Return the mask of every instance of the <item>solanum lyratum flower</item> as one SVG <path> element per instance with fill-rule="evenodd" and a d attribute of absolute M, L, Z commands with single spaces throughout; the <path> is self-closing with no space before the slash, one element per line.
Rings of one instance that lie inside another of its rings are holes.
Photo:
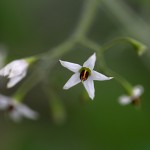
<path fill-rule="evenodd" d="M 29 65 L 31 63 L 31 59 L 18 59 L 20 60 L 15 60 L 6 65 L 5 67 L 0 70 L 0 76 L 8 77 L 9 80 L 7 84 L 7 88 L 10 88 L 14 86 L 26 76 Z"/>
<path fill-rule="evenodd" d="M 92 100 L 94 99 L 95 95 L 94 83 L 93 80 L 104 81 L 104 80 L 108 80 L 112 79 L 112 77 L 108 77 L 94 70 L 93 70 L 95 65 L 96 59 L 96 55 L 95 53 L 87 59 L 88 60 L 84 62 L 83 66 L 81 66 L 78 64 L 73 63 L 65 61 L 60 60 L 61 65 L 73 72 L 75 72 L 74 73 L 64 86 L 63 89 L 67 90 L 68 89 L 72 87 L 81 82 L 82 82 L 89 96 Z"/>
<path fill-rule="evenodd" d="M 0 110 L 6 111 L 10 117 L 13 121 L 17 122 L 21 121 L 23 117 L 30 119 L 36 120 L 38 117 L 38 113 L 34 111 L 27 106 L 21 103 L 10 97 L 5 96 L 1 94 L 0 95 Z"/>
<path fill-rule="evenodd" d="M 144 92 L 144 88 L 140 85 L 138 85 L 134 87 L 133 88 L 130 95 L 123 95 L 119 97 L 119 103 L 122 105 L 132 104 L 137 105 L 140 103 L 140 97 L 143 93 Z"/>

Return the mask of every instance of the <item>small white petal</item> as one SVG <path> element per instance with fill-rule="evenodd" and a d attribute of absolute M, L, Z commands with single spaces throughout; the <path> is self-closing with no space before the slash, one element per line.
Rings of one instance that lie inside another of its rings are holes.
<path fill-rule="evenodd" d="M 79 64 L 77 64 L 65 61 L 59 60 L 62 66 L 70 70 L 71 71 L 76 73 L 77 72 L 82 68 Z"/>
<path fill-rule="evenodd" d="M 68 89 L 72 87 L 81 82 L 80 78 L 80 74 L 78 73 L 76 73 L 71 76 L 71 77 L 64 86 L 63 89 L 67 90 Z"/>
<path fill-rule="evenodd" d="M 132 102 L 131 97 L 124 95 L 120 97 L 119 98 L 119 103 L 122 105 L 126 105 Z"/>
<path fill-rule="evenodd" d="M 90 77 L 85 81 L 84 80 L 83 84 L 90 98 L 93 100 L 95 96 L 95 92 L 94 83 L 91 77 Z"/>
<path fill-rule="evenodd" d="M 38 118 L 38 113 L 34 111 L 25 105 L 21 103 L 18 103 L 16 100 L 12 99 L 11 98 L 0 94 L 0 109 L 3 110 L 8 110 L 10 105 L 11 107 L 12 105 L 13 109 L 8 111 L 9 115 L 12 120 L 16 122 L 20 122 L 22 119 L 24 117 L 35 120 L 36 119 Z"/>
<path fill-rule="evenodd" d="M 8 107 L 10 103 L 10 99 L 7 97 L 0 94 L 0 109 L 3 110 L 7 109 L 7 107 Z"/>
<path fill-rule="evenodd" d="M 14 121 L 16 122 L 20 122 L 22 119 L 22 115 L 18 112 L 19 111 L 15 109 L 9 113 L 10 118 Z"/>
<path fill-rule="evenodd" d="M 10 66 L 8 66 L 6 65 L 5 67 L 0 70 L 0 76 L 8 76 L 10 72 Z"/>
<path fill-rule="evenodd" d="M 134 87 L 132 92 L 132 96 L 136 98 L 141 96 L 143 94 L 144 90 L 144 88 L 140 85 L 138 85 Z"/>
<path fill-rule="evenodd" d="M 8 64 L 10 68 L 9 73 L 9 74 L 8 78 L 12 78 L 25 73 L 26 71 L 27 73 L 27 69 L 29 64 L 26 60 L 22 59 L 18 60 L 16 60 L 12 62 L 9 64 Z"/>
<path fill-rule="evenodd" d="M 8 76 L 9 80 L 10 79 L 7 85 L 8 88 L 12 87 L 18 83 L 18 82 L 24 78 L 27 73 L 27 69 L 29 65 L 29 64 L 26 60 L 22 59 L 18 60 L 13 61 L 5 66 L 5 67 L 0 70 L 0 75 L 3 76 Z"/>
<path fill-rule="evenodd" d="M 18 106 L 16 108 L 19 113 L 23 116 L 27 118 L 32 119 L 34 120 L 38 118 L 38 113 L 34 111 L 25 105 L 23 104 L 18 104 Z"/>
<path fill-rule="evenodd" d="M 26 60 L 22 59 L 18 60 L 13 61 L 5 66 L 5 67 L 0 70 L 0 75 L 3 76 L 8 76 L 10 78 L 17 76 L 25 72 L 26 72 L 27 69 L 29 64 L 28 63 Z"/>
<path fill-rule="evenodd" d="M 93 69 L 95 65 L 96 57 L 96 53 L 93 54 L 93 55 L 88 58 L 86 62 L 84 62 L 83 67 L 86 67 L 92 70 L 93 70 Z"/>
<path fill-rule="evenodd" d="M 9 79 L 9 82 L 7 84 L 7 88 L 10 88 L 14 86 L 26 76 L 26 72 L 23 74 L 22 74 L 19 76 L 14 77 Z"/>
<path fill-rule="evenodd" d="M 93 70 L 91 74 L 93 80 L 97 80 L 101 81 L 108 80 L 112 79 L 114 77 L 108 77 L 98 72 Z"/>

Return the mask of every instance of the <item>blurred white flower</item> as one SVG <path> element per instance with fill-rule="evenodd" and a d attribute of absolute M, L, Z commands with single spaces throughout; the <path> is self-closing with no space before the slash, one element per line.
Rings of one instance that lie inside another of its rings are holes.
<path fill-rule="evenodd" d="M 0 95 L 0 110 L 7 111 L 11 119 L 16 122 L 20 122 L 21 121 L 23 117 L 27 117 L 25 118 L 36 120 L 38 117 L 38 113 L 34 111 L 25 105 L 21 103 L 18 102 L 10 97 L 5 96 L 1 94 Z"/>
<path fill-rule="evenodd" d="M 131 103 L 137 105 L 140 103 L 140 97 L 143 93 L 144 92 L 144 88 L 140 85 L 138 85 L 134 87 L 133 86 L 132 93 L 129 97 L 129 95 L 123 95 L 119 97 L 119 103 L 122 105 L 126 105 Z"/>
<path fill-rule="evenodd" d="M 89 95 L 89 97 L 93 100 L 95 96 L 95 92 L 93 79 L 94 80 L 102 81 L 105 80 L 109 80 L 113 78 L 111 77 L 107 77 L 104 75 L 98 72 L 93 70 L 95 65 L 96 58 L 96 54 L 95 53 L 90 57 L 89 57 L 87 61 L 84 62 L 83 66 L 81 66 L 78 64 L 73 63 L 65 61 L 60 60 L 61 65 L 73 72 L 74 72 L 74 73 L 64 86 L 63 89 L 68 89 L 74 86 L 82 81 L 83 84 L 86 90 Z"/>
<path fill-rule="evenodd" d="M 5 67 L 0 70 L 0 76 L 7 76 L 9 80 L 7 84 L 7 88 L 10 88 L 14 86 L 21 80 L 26 76 L 28 67 L 29 66 L 29 62 L 24 59 L 19 59 L 21 60 L 17 60 L 13 61 L 5 66 Z"/>

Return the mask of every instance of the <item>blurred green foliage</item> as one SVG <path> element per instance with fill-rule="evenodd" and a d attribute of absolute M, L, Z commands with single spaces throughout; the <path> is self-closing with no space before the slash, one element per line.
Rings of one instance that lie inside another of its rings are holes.
<path fill-rule="evenodd" d="M 0 150 L 46 150 L 50 149 L 55 150 L 63 149 L 80 150 L 101 150 L 114 150 L 118 149 L 125 150 L 150 150 L 150 100 L 149 86 L 150 80 L 150 61 L 149 52 L 141 57 L 137 56 L 132 47 L 127 44 L 120 44 L 111 49 L 106 53 L 105 57 L 109 66 L 117 72 L 121 74 L 129 80 L 133 85 L 142 84 L 146 91 L 142 97 L 142 106 L 141 110 L 137 110 L 132 106 L 123 107 L 118 104 L 117 99 L 124 91 L 114 80 L 107 82 L 95 82 L 96 96 L 95 100 L 85 102 L 81 97 L 84 90 L 81 84 L 67 91 L 63 91 L 62 88 L 67 79 L 70 77 L 71 73 L 60 66 L 59 64 L 54 68 L 49 77 L 52 85 L 64 102 L 67 113 L 67 119 L 65 123 L 61 125 L 54 124 L 50 117 L 50 113 L 47 100 L 40 86 L 36 86 L 29 94 L 26 98 L 26 102 L 33 108 L 41 113 L 41 117 L 39 121 L 35 122 L 29 121 L 24 121 L 20 124 L 15 124 L 8 120 L 1 113 L 0 130 Z M 31 0 L 33 1 L 25 0 L 0 0 L 0 42 L 8 47 L 8 60 L 11 60 L 44 52 L 57 45 L 71 35 L 76 26 L 80 16 L 84 2 L 83 0 Z M 136 38 L 147 44 L 150 38 L 150 34 L 144 39 L 140 39 L 137 35 L 142 32 L 149 33 L 144 26 L 139 29 L 139 33 L 130 32 L 130 30 L 126 30 L 125 26 L 121 24 L 119 18 L 115 17 L 104 2 L 100 0 L 99 9 L 94 23 L 92 26 L 88 37 L 101 44 L 103 44 L 118 36 L 131 36 Z M 120 2 L 124 3 L 142 20 L 149 26 L 150 24 L 149 16 L 150 12 L 150 1 L 146 0 L 113 0 L 116 2 Z M 63 59 L 73 62 L 82 63 L 91 54 L 90 50 L 80 46 L 77 46 L 74 51 L 64 56 Z M 127 7 L 122 8 L 130 17 L 130 11 L 126 10 Z M 135 28 L 132 24 L 128 24 L 129 27 Z M 134 25 L 139 24 L 138 19 Z M 116 10 L 121 15 L 122 11 Z M 109 3 L 112 0 L 105 0 Z M 125 15 L 122 15 L 122 21 Z"/>

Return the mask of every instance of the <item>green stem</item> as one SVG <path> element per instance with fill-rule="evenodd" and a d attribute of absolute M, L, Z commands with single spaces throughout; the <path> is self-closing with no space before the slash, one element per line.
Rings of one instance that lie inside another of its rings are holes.
<path fill-rule="evenodd" d="M 149 37 L 150 33 L 150 27 L 145 20 L 135 13 L 126 3 L 126 1 L 120 0 L 101 0 L 101 1 L 104 5 L 106 8 L 106 13 L 110 12 L 109 13 L 111 18 L 113 18 L 113 20 L 118 20 L 118 22 L 114 21 L 117 23 L 120 22 L 123 27 L 123 31 L 128 31 L 128 33 L 134 37 L 135 37 L 139 40 L 144 41 L 147 46 L 150 47 Z M 150 51 L 148 49 L 147 54 L 144 58 L 143 61 L 147 67 L 148 68 L 150 69 L 149 62 L 150 55 Z"/>
<path fill-rule="evenodd" d="M 54 122 L 58 124 L 63 123 L 66 117 L 66 112 L 63 104 L 61 99 L 57 93 L 51 88 L 50 87 L 47 83 L 47 82 L 43 84 L 43 90 L 45 93 L 48 99 L 51 112 L 52 116 Z"/>
<path fill-rule="evenodd" d="M 32 88 L 33 87 L 39 82 L 39 78 L 37 77 L 37 73 L 35 72 L 31 74 L 25 81 L 18 89 L 13 95 L 12 97 L 18 101 L 21 102 L 25 96 L 27 92 L 29 92 Z"/>
<path fill-rule="evenodd" d="M 132 38 L 128 37 L 120 37 L 122 38 L 118 38 L 114 40 L 109 43 L 108 43 L 101 47 L 101 51 L 104 53 L 107 49 L 108 50 L 113 47 L 123 42 L 126 42 L 132 45 L 130 46 L 133 46 L 135 51 L 136 49 L 137 53 L 137 54 L 141 55 L 145 52 L 146 48 L 146 46 L 140 42 Z"/>
<path fill-rule="evenodd" d="M 49 71 L 52 67 L 56 62 L 57 61 L 53 61 L 56 59 L 60 57 L 66 53 L 74 46 L 74 42 L 67 41 L 69 42 L 66 42 L 62 44 L 55 48 L 51 51 L 49 53 L 46 57 L 44 54 L 43 58 L 44 60 L 38 65 L 37 66 L 31 74 L 19 88 L 14 94 L 13 97 L 14 97 L 19 101 L 23 100 L 24 97 L 28 91 L 29 91 L 36 85 L 43 80 L 44 77 L 42 72 L 44 72 L 49 69 Z"/>
<path fill-rule="evenodd" d="M 37 58 L 42 59 L 42 62 L 35 70 L 26 80 L 14 94 L 14 97 L 18 98 L 19 101 L 23 100 L 24 97 L 27 93 L 30 90 L 36 85 L 44 78 L 42 74 L 39 79 L 37 76 L 37 69 L 41 67 L 43 71 L 46 71 L 48 68 L 49 70 L 53 67 L 50 67 L 55 64 L 58 61 L 55 61 L 71 50 L 74 46 L 80 39 L 80 38 L 85 36 L 87 33 L 93 21 L 93 19 L 95 15 L 96 10 L 98 7 L 99 0 L 87 0 L 85 4 L 81 19 L 80 20 L 78 25 L 72 37 L 65 42 L 54 48 L 43 54 L 37 55 Z"/>
<path fill-rule="evenodd" d="M 149 43 L 150 28 L 149 25 L 142 19 L 144 18 L 139 17 L 126 3 L 126 1 L 120 0 L 101 0 L 101 1 L 104 5 L 106 8 L 107 13 L 111 14 L 111 18 L 112 18 L 112 14 L 114 18 L 118 18 L 117 19 L 124 27 L 127 30 L 131 33 L 136 37 L 147 42 L 149 42 L 146 44 L 150 44 Z"/>
<path fill-rule="evenodd" d="M 85 0 L 85 4 L 83 10 L 83 12 L 80 19 L 79 23 L 73 35 L 73 37 L 74 37 L 80 40 L 84 35 L 85 37 L 90 28 L 94 20 L 96 12 L 98 8 L 100 1 L 101 0 Z"/>
<path fill-rule="evenodd" d="M 72 48 L 72 44 L 74 44 L 74 45 L 79 42 L 82 38 L 83 37 L 85 37 L 94 20 L 96 12 L 96 11 L 98 8 L 99 0 L 85 0 L 85 4 L 83 9 L 83 13 L 82 14 L 78 24 L 75 30 L 70 38 L 65 42 L 61 44 L 57 47 L 48 51 L 48 52 L 38 55 L 37 56 L 40 60 L 40 58 L 47 59 L 59 58 L 63 55 L 69 51 L 68 48 L 70 45 Z M 60 50 L 62 49 L 66 49 L 66 51 L 64 50 Z"/>

